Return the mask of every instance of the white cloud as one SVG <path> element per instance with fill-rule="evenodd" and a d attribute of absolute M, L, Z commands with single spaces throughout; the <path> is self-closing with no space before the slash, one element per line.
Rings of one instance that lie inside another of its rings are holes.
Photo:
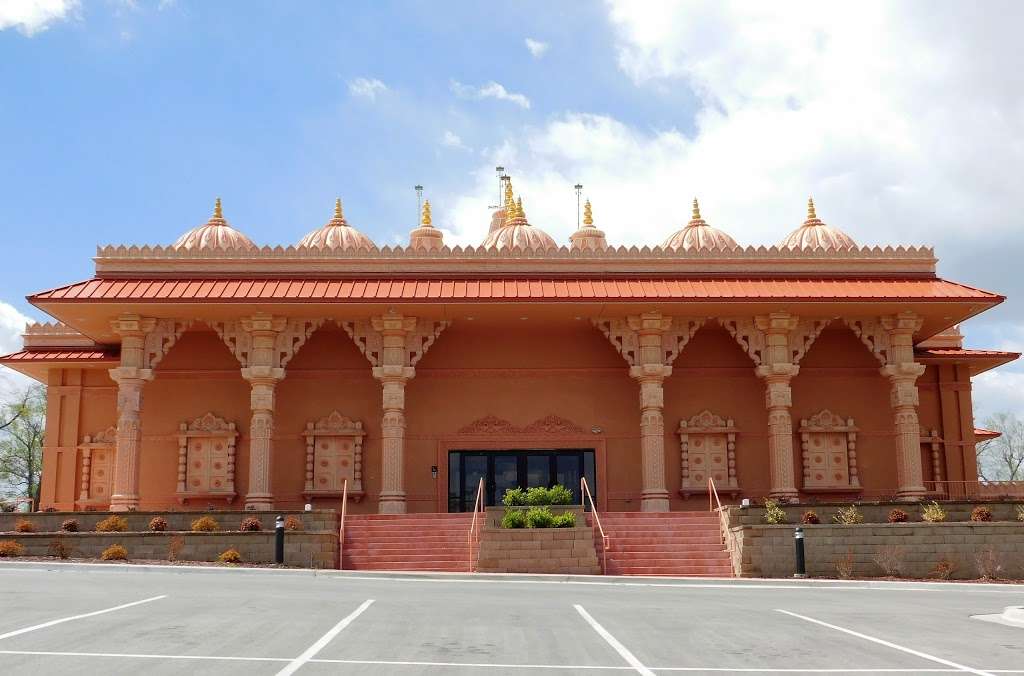
<path fill-rule="evenodd" d="M 451 90 L 460 98 L 477 100 L 491 98 L 503 101 L 507 101 L 526 109 L 531 107 L 530 100 L 523 94 L 509 92 L 504 86 L 496 82 L 492 81 L 479 87 L 468 85 L 452 80 L 450 84 Z"/>
<path fill-rule="evenodd" d="M 533 57 L 539 59 L 547 52 L 550 46 L 548 43 L 527 37 L 525 40 L 525 45 Z"/>
<path fill-rule="evenodd" d="M 470 150 L 470 148 L 464 144 L 460 136 L 450 130 L 446 130 L 441 138 L 441 142 L 443 146 L 464 150 Z"/>
<path fill-rule="evenodd" d="M 348 83 L 348 88 L 351 95 L 369 100 L 374 101 L 378 95 L 388 90 L 386 85 L 378 79 L 370 79 L 361 77 L 353 80 Z"/>
<path fill-rule="evenodd" d="M 8 303 L 0 301 L 0 355 L 4 355 L 18 351 L 22 348 L 23 342 L 22 335 L 25 329 L 26 324 L 34 321 L 29 317 L 24 315 Z M 4 366 L 0 366 L 0 402 L 13 393 L 21 390 L 33 381 L 25 376 Z"/>
<path fill-rule="evenodd" d="M 78 6 L 78 0 L 0 0 L 0 31 L 12 27 L 29 37 L 48 28 L 52 23 L 66 19 Z"/>

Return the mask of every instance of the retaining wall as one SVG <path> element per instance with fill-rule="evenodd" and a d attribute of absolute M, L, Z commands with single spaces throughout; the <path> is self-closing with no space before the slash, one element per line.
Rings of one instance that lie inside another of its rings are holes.
<path fill-rule="evenodd" d="M 156 516 L 162 516 L 168 523 L 168 531 L 189 531 L 193 520 L 205 515 L 211 516 L 218 521 L 220 528 L 227 530 L 237 529 L 244 518 L 256 516 L 265 530 L 273 531 L 276 517 L 294 515 L 302 520 L 304 529 L 310 531 L 338 531 L 338 513 L 334 510 L 292 511 L 244 511 L 240 510 L 218 511 L 204 512 L 185 511 L 177 512 L 101 512 L 97 511 L 61 512 L 0 513 L 0 533 L 13 532 L 18 521 L 27 520 L 33 523 L 38 533 L 59 531 L 62 523 L 69 518 L 77 520 L 81 531 L 92 531 L 97 523 L 115 514 L 128 520 L 128 531 L 148 531 L 149 521 Z"/>
<path fill-rule="evenodd" d="M 486 527 L 481 530 L 479 560 L 477 570 L 483 572 L 558 573 L 572 574 L 601 574 L 595 548 L 592 528 L 508 529 Z"/>
<path fill-rule="evenodd" d="M 971 502 L 944 502 L 940 505 L 948 514 L 947 522 L 966 522 L 970 520 L 971 510 L 980 505 L 986 505 L 992 510 L 994 521 L 1017 521 L 1017 505 L 1024 503 L 1001 502 L 997 503 Z M 922 522 L 921 512 L 924 505 L 929 503 L 857 503 L 858 510 L 864 515 L 866 523 L 885 524 L 889 513 L 892 509 L 899 508 L 908 514 L 908 522 Z M 822 524 L 832 523 L 833 516 L 843 507 L 849 507 L 851 503 L 823 503 L 819 504 L 780 505 L 786 513 L 790 524 L 799 524 L 801 516 L 807 511 L 812 510 L 817 514 Z M 733 525 L 763 525 L 764 508 L 760 507 L 743 508 L 733 505 L 725 508 Z"/>

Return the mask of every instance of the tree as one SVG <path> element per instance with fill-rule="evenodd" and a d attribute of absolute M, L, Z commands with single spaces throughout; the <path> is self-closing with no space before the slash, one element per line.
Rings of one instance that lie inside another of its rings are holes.
<path fill-rule="evenodd" d="M 1015 414 L 1003 412 L 995 414 L 985 420 L 985 428 L 1001 433 L 1000 437 L 982 442 L 977 447 L 977 460 L 979 476 L 983 481 L 1001 481 L 1024 480 L 1024 422 L 1017 418 Z"/>
<path fill-rule="evenodd" d="M 45 430 L 46 404 L 46 389 L 41 385 L 32 385 L 21 393 L 13 400 L 0 405 L 0 421 L 10 421 L 0 432 L 0 490 L 6 492 L 7 497 L 24 497 L 37 499 L 42 462 L 42 449 Z"/>

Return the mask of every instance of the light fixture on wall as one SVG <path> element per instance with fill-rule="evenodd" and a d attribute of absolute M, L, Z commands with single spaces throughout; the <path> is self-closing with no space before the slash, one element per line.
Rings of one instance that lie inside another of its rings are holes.
<path fill-rule="evenodd" d="M 591 431 L 594 434 L 600 434 L 604 431 L 601 427 L 594 425 L 596 426 L 592 426 Z"/>
<path fill-rule="evenodd" d="M 431 474 L 433 479 L 437 479 L 438 477 L 438 466 L 435 465 L 431 467 Z"/>

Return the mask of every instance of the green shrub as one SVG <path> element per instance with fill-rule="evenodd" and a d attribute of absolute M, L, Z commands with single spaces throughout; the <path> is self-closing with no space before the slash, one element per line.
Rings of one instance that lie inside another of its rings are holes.
<path fill-rule="evenodd" d="M 847 507 L 841 507 L 833 517 L 835 523 L 846 525 L 859 524 L 864 523 L 864 517 L 855 504 Z"/>
<path fill-rule="evenodd" d="M 924 521 L 934 523 L 945 522 L 947 518 L 947 512 L 935 501 L 932 502 L 922 508 L 922 518 Z"/>
<path fill-rule="evenodd" d="M 576 514 L 573 512 L 566 512 L 555 517 L 554 522 L 554 528 L 575 528 L 576 524 Z"/>
<path fill-rule="evenodd" d="M 218 530 L 219 526 L 218 522 L 213 517 L 206 515 L 191 522 L 191 530 L 195 532 L 212 532 Z"/>
<path fill-rule="evenodd" d="M 119 544 L 114 544 L 104 550 L 101 555 L 101 559 L 106 561 L 111 560 L 127 560 L 128 556 L 126 548 Z"/>
<path fill-rule="evenodd" d="M 547 488 L 538 486 L 538 487 L 529 488 L 525 494 L 525 504 L 532 506 L 540 506 L 549 504 L 549 492 Z"/>
<path fill-rule="evenodd" d="M 525 511 L 517 509 L 507 509 L 502 519 L 501 524 L 501 528 L 512 529 L 525 528 L 527 525 L 527 517 Z"/>
<path fill-rule="evenodd" d="M 557 484 L 549 489 L 548 490 L 549 504 L 554 505 L 571 505 L 575 503 L 572 491 L 561 485 Z"/>
<path fill-rule="evenodd" d="M 776 500 L 768 499 L 764 502 L 764 510 L 763 520 L 768 524 L 787 524 L 788 518 L 785 511 L 781 508 Z"/>
<path fill-rule="evenodd" d="M 98 522 L 95 527 L 95 531 L 100 532 L 124 532 L 128 530 L 128 521 L 124 517 L 113 515 Z"/>
<path fill-rule="evenodd" d="M 526 492 L 521 488 L 517 487 L 507 490 L 505 493 L 502 502 L 506 507 L 519 506 L 526 506 Z"/>
<path fill-rule="evenodd" d="M 978 506 L 973 509 L 969 519 L 973 522 L 991 522 L 993 519 L 993 514 L 990 508 L 986 506 Z"/>
<path fill-rule="evenodd" d="M 801 523 L 807 525 L 813 525 L 820 524 L 820 519 L 814 510 L 808 510 L 802 515 L 801 519 Z"/>
<path fill-rule="evenodd" d="M 533 507 L 526 512 L 526 524 L 528 528 L 551 528 L 554 524 L 555 517 L 548 507 L 544 506 Z"/>

